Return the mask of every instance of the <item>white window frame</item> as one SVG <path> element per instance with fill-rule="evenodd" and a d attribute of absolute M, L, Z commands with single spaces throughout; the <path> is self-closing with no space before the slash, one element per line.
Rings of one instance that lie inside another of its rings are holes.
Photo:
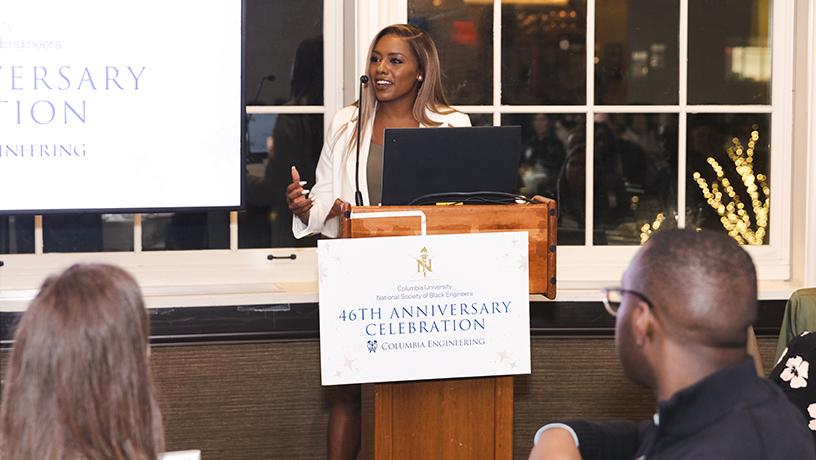
<path fill-rule="evenodd" d="M 594 71 L 595 15 L 596 0 L 587 0 L 586 85 L 586 105 L 501 105 L 501 0 L 493 0 L 493 72 L 492 105 L 456 106 L 459 110 L 470 113 L 493 114 L 493 125 L 500 125 L 502 114 L 517 113 L 580 113 L 586 115 L 586 129 L 589 134 L 594 130 L 593 115 L 597 113 L 679 113 L 678 144 L 678 210 L 685 209 L 685 178 L 686 118 L 688 113 L 767 113 L 771 115 L 771 162 L 770 181 L 773 194 L 770 217 L 770 238 L 767 245 L 746 247 L 756 262 L 760 279 L 774 282 L 790 280 L 791 276 L 791 234 L 786 231 L 791 221 L 791 188 L 785 185 L 790 184 L 793 129 L 794 28 L 795 2 L 780 0 L 773 1 L 771 33 L 772 57 L 772 105 L 687 105 L 688 0 L 680 0 L 679 49 L 680 72 L 679 87 L 679 100 L 677 105 L 595 105 Z M 558 248 L 557 272 L 560 288 L 593 288 L 605 282 L 616 283 L 638 246 L 592 246 L 593 214 L 587 211 L 585 237 L 589 244 L 582 246 L 562 246 Z M 586 135 L 587 169 L 586 209 L 592 209 L 594 177 L 592 156 L 594 139 L 592 135 Z M 407 0 L 392 0 L 392 10 L 401 9 L 407 13 Z M 679 226 L 685 226 L 685 214 L 678 212 Z M 407 20 L 406 15 L 395 15 L 392 22 Z"/>
<path fill-rule="evenodd" d="M 794 236 L 792 251 L 796 262 L 793 266 L 793 281 L 802 287 L 816 287 L 816 0 L 807 0 L 807 14 L 797 14 L 799 24 L 806 23 L 800 27 L 807 31 L 807 46 L 805 52 L 798 54 L 798 62 L 804 61 L 806 72 L 804 84 L 800 84 L 801 97 L 796 100 L 804 100 L 805 109 L 797 111 L 793 123 L 804 128 L 805 136 L 804 149 L 794 149 L 794 155 L 799 154 L 795 159 L 800 160 L 796 167 L 801 167 L 803 173 L 795 177 L 791 182 L 796 191 L 801 190 L 802 194 L 793 193 L 794 210 L 791 223 Z M 805 2 L 796 2 L 803 6 Z"/>
<path fill-rule="evenodd" d="M 317 302 L 316 254 L 314 248 L 237 249 L 237 212 L 230 213 L 230 249 L 220 250 L 141 252 L 141 215 L 134 216 L 134 252 L 118 253 L 42 254 L 42 218 L 35 218 L 35 254 L 0 255 L 5 266 L 0 268 L 0 311 L 22 311 L 45 276 L 82 260 L 119 264 L 132 272 L 142 284 L 150 307 L 166 307 Z M 775 1 L 773 15 L 773 108 L 749 106 L 716 106 L 716 111 L 772 112 L 772 156 L 771 179 L 773 194 L 770 245 L 747 248 L 759 266 L 761 298 L 786 298 L 795 287 L 816 286 L 816 117 L 808 116 L 816 111 L 816 21 L 815 0 L 807 0 L 807 17 L 801 18 L 804 2 Z M 358 0 L 345 2 L 345 7 L 335 0 L 324 0 L 324 56 L 325 78 L 324 106 L 249 107 L 247 113 L 323 113 L 325 127 L 338 109 L 356 98 L 356 76 L 366 65 L 365 53 L 372 36 L 387 24 L 407 21 L 407 0 Z M 597 287 L 618 282 L 620 274 L 637 247 L 560 247 L 558 257 L 558 300 L 598 300 Z M 677 112 L 677 106 L 591 106 L 594 96 L 591 56 L 587 56 L 587 106 L 500 106 L 500 79 L 494 78 L 493 105 L 457 107 L 468 113 L 492 113 L 494 124 L 499 124 L 502 113 L 575 112 L 591 114 L 596 110 L 624 112 Z M 494 75 L 500 75 L 501 3 L 494 2 Z M 808 49 L 799 51 L 797 62 L 807 67 L 794 75 L 794 19 L 796 15 L 800 39 L 807 33 Z M 685 106 L 685 79 L 681 79 L 681 117 L 696 111 L 715 111 L 712 107 Z M 595 0 L 589 0 L 588 51 L 593 49 Z M 795 109 L 793 98 L 793 80 L 798 75 L 803 87 Z M 681 33 L 681 65 L 686 66 L 687 42 Z M 269 255 L 297 255 L 296 260 L 267 260 Z M 679 133 L 680 148 L 684 150 L 686 133 Z M 678 189 L 678 204 L 683 204 L 685 193 Z M 681 17 L 681 28 L 685 30 L 688 17 Z M 592 136 L 588 136 L 588 152 L 592 152 Z M 355 64 L 343 67 L 344 57 Z M 678 185 L 683 188 L 685 184 L 678 172 Z M 590 160 L 586 177 L 592 177 Z M 681 0 L 684 12 L 689 0 Z M 591 230 L 591 214 L 586 225 Z M 792 171 L 792 157 L 797 165 Z"/>

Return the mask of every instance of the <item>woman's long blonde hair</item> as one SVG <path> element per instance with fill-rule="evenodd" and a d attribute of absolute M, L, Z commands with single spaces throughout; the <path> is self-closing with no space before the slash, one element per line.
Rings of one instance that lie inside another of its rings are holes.
<path fill-rule="evenodd" d="M 0 458 L 11 460 L 155 460 L 164 447 L 161 417 L 154 395 L 148 359 L 149 321 L 139 286 L 127 272 L 114 266 L 97 264 L 73 265 L 62 274 L 47 279 L 21 319 L 14 337 L 14 345 L 6 370 L 0 412 Z"/>
<path fill-rule="evenodd" d="M 441 123 L 432 119 L 428 116 L 427 111 L 438 113 L 449 113 L 455 111 L 451 107 L 444 93 L 441 80 L 441 70 L 437 48 L 434 42 L 428 33 L 412 25 L 406 24 L 394 24 L 384 28 L 375 36 L 370 45 L 366 61 L 370 58 L 376 45 L 381 38 L 388 35 L 394 35 L 404 39 L 413 52 L 418 62 L 418 68 L 423 78 L 419 83 L 417 96 L 414 102 L 412 112 L 414 119 L 426 126 L 437 126 Z M 372 83 L 366 85 L 364 101 L 357 123 L 362 123 L 360 131 L 364 131 L 373 119 L 373 115 L 376 105 L 376 98 Z M 356 136 L 350 136 L 349 153 L 356 146 Z M 368 63 L 364 74 L 368 75 Z M 356 123 L 352 128 L 357 129 Z M 355 105 L 360 104 L 358 99 Z"/>

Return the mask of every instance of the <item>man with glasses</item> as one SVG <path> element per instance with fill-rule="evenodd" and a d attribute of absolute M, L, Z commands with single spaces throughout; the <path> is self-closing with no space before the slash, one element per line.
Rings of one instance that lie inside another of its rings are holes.
<path fill-rule="evenodd" d="M 752 359 L 746 353 L 747 330 L 757 316 L 756 272 L 750 257 L 734 240 L 719 232 L 703 231 L 666 230 L 655 234 L 636 254 L 623 276 L 621 287 L 604 289 L 604 306 L 616 319 L 615 346 L 627 378 L 652 390 L 658 402 L 654 419 L 641 422 L 607 422 L 569 421 L 544 425 L 537 434 L 530 459 L 816 459 L 813 441 L 803 422 L 802 416 L 774 384 L 757 375 Z"/>

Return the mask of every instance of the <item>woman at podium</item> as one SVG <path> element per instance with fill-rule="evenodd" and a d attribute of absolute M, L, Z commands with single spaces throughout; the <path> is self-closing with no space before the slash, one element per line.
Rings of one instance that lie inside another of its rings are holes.
<path fill-rule="evenodd" d="M 358 205 L 377 205 L 380 201 L 382 186 L 382 158 L 384 130 L 388 128 L 443 127 L 462 127 L 471 125 L 469 116 L 450 107 L 442 89 L 440 65 L 436 47 L 430 36 L 419 28 L 405 24 L 395 24 L 382 29 L 372 41 L 369 51 L 369 64 L 366 74 L 361 79 L 362 87 L 360 100 L 338 112 L 331 122 L 316 170 L 316 183 L 309 189 L 294 166 L 291 171 L 292 182 L 287 189 L 287 202 L 294 216 L 292 227 L 294 237 L 299 238 L 314 234 L 336 237 L 339 232 L 339 209 L 344 202 L 355 203 L 355 193 L 361 199 Z"/>
<path fill-rule="evenodd" d="M 408 24 L 395 24 L 382 29 L 373 39 L 368 52 L 369 61 L 366 73 L 361 79 L 360 100 L 340 110 L 331 121 L 316 169 L 316 182 L 309 190 L 295 167 L 290 168 L 292 181 L 287 190 L 287 203 L 293 214 L 292 230 L 296 239 L 319 233 L 331 238 L 338 237 L 340 206 L 346 202 L 362 205 L 378 205 L 381 199 L 384 130 L 388 128 L 446 127 L 463 127 L 472 126 L 469 117 L 451 107 L 443 91 L 438 53 L 432 38 L 423 30 Z M 328 431 L 328 459 L 356 459 L 360 443 L 360 387 L 356 385 L 333 388 Z"/>

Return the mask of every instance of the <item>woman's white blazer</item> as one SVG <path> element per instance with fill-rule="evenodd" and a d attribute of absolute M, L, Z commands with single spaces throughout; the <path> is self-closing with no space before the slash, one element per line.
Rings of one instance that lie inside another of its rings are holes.
<path fill-rule="evenodd" d="M 310 196 L 316 198 L 310 212 L 308 225 L 303 224 L 299 218 L 293 216 L 292 234 L 297 238 L 319 233 L 333 238 L 339 235 L 339 216 L 325 221 L 337 197 L 354 204 L 355 186 L 355 149 L 349 149 L 349 141 L 356 133 L 357 106 L 348 106 L 339 111 L 330 123 L 316 170 L 316 184 L 307 184 L 305 188 L 311 186 Z M 360 146 L 360 172 L 359 179 L 364 205 L 369 205 L 367 177 L 367 163 L 373 123 L 368 123 L 362 134 Z M 455 112 L 444 114 L 427 111 L 429 118 L 440 123 L 439 127 L 464 127 L 471 126 L 470 118 L 465 113 Z"/>

